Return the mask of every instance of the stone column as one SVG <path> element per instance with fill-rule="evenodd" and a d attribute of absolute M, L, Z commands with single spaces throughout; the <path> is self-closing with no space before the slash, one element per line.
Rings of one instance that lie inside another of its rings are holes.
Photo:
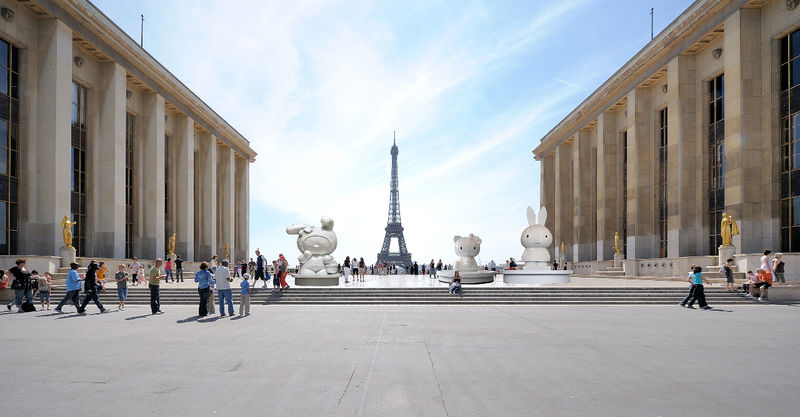
<path fill-rule="evenodd" d="M 235 197 L 236 205 L 235 209 L 236 217 L 236 226 L 235 235 L 237 240 L 235 245 L 236 249 L 236 259 L 240 259 L 248 260 L 249 246 L 249 235 L 248 231 L 249 227 L 249 162 L 243 158 L 236 158 L 236 164 Z"/>
<path fill-rule="evenodd" d="M 94 255 L 100 257 L 125 258 L 125 134 L 126 112 L 126 70 L 117 63 L 100 63 L 100 81 L 96 96 L 99 101 L 99 131 L 94 142 L 96 146 L 96 165 L 92 174 L 97 185 L 97 196 L 94 200 L 97 207 L 96 213 Z"/>
<path fill-rule="evenodd" d="M 560 143 L 556 148 L 555 163 L 555 203 L 556 211 L 554 221 L 554 245 L 557 249 L 553 252 L 559 256 L 554 257 L 557 262 L 560 255 L 560 247 L 562 240 L 566 246 L 565 249 L 567 260 L 572 261 L 571 251 L 572 244 L 571 240 L 573 236 L 573 197 L 572 188 L 573 184 L 572 177 L 573 170 L 572 168 L 571 151 L 572 143 Z"/>
<path fill-rule="evenodd" d="M 658 168 L 655 165 L 655 143 L 653 121 L 653 112 L 651 108 L 648 89 L 637 87 L 628 94 L 627 110 L 628 114 L 628 191 L 627 213 L 628 225 L 627 248 L 627 259 L 638 259 L 653 258 L 657 256 L 658 238 L 655 228 L 655 206 L 656 192 L 654 171 Z"/>
<path fill-rule="evenodd" d="M 598 116 L 597 135 L 597 173 L 596 180 L 597 208 L 596 212 L 597 226 L 596 260 L 601 261 L 613 258 L 614 250 L 613 251 L 615 233 L 622 233 L 622 205 L 619 200 L 620 190 L 622 186 L 622 161 L 621 146 L 619 146 L 619 134 L 616 128 L 616 113 L 612 111 L 605 111 Z"/>
<path fill-rule="evenodd" d="M 538 208 L 534 207 L 538 212 L 542 207 L 546 207 L 548 214 L 545 226 L 552 232 L 556 229 L 554 228 L 557 210 L 555 204 L 555 180 L 557 176 L 555 165 L 555 154 L 550 154 L 541 158 L 540 165 L 540 204 Z M 554 256 L 554 252 L 552 248 L 548 248 L 551 255 L 551 260 Z"/>
<path fill-rule="evenodd" d="M 186 116 L 178 116 L 175 123 L 174 145 L 173 149 L 175 153 L 172 166 L 175 166 L 175 204 L 176 210 L 174 214 L 176 239 L 176 254 L 181 255 L 184 260 L 193 261 L 195 256 L 194 249 L 195 238 L 194 233 L 194 181 L 195 177 L 194 172 L 195 167 L 194 154 L 195 145 L 194 126 L 194 121 Z"/>
<path fill-rule="evenodd" d="M 21 144 L 21 158 L 27 158 L 27 164 L 21 164 L 25 189 L 20 190 L 21 195 L 27 194 L 27 204 L 20 206 L 20 210 L 26 210 L 25 215 L 20 214 L 20 236 L 28 236 L 18 238 L 18 253 L 31 253 L 58 256 L 63 245 L 61 219 L 65 216 L 70 216 L 71 138 L 72 30 L 63 23 L 54 19 L 43 19 L 38 21 L 37 43 L 38 47 L 32 50 L 36 55 L 37 68 L 27 73 L 34 79 L 29 82 L 30 91 L 36 93 L 35 105 L 30 107 L 31 132 Z"/>
<path fill-rule="evenodd" d="M 667 256 L 671 258 L 706 254 L 704 248 L 708 239 L 703 234 L 702 222 L 705 216 L 702 202 L 708 198 L 702 187 L 703 181 L 698 181 L 698 175 L 705 175 L 697 168 L 705 165 L 702 160 L 703 150 L 700 144 L 704 142 L 697 137 L 697 113 L 698 109 L 696 59 L 695 55 L 679 55 L 668 63 L 667 85 L 668 125 L 667 129 L 668 141 L 667 151 L 668 157 L 667 171 L 668 227 L 668 241 Z"/>
<path fill-rule="evenodd" d="M 195 221 L 200 227 L 199 245 L 197 245 L 199 253 L 195 254 L 197 260 L 209 260 L 213 254 L 217 254 L 217 151 L 216 138 L 212 135 L 203 135 L 201 148 L 202 168 L 200 175 L 202 178 L 202 186 L 199 201 L 201 217 Z"/>
<path fill-rule="evenodd" d="M 152 259 L 165 256 L 164 221 L 164 190 L 165 182 L 164 178 L 165 144 L 164 138 L 165 132 L 164 125 L 165 105 L 164 98 L 157 94 L 145 94 L 143 102 L 143 137 L 143 145 L 140 149 L 143 175 L 141 185 L 143 198 L 137 202 L 142 214 L 142 223 L 139 250 L 139 256 L 145 259 Z"/>
<path fill-rule="evenodd" d="M 762 132 L 762 107 L 771 103 L 763 97 L 760 54 L 761 24 L 761 9 L 739 9 L 726 19 L 724 24 L 723 55 L 725 76 L 724 80 L 725 132 L 725 210 L 737 220 L 742 237 L 739 253 L 757 253 L 768 247 L 779 247 L 780 242 L 777 224 L 772 221 L 772 204 L 764 202 L 776 202 L 780 197 L 773 192 L 770 167 L 777 163 L 772 161 L 771 142 Z"/>
<path fill-rule="evenodd" d="M 573 232 L 572 236 L 573 256 L 572 261 L 585 261 L 594 259 L 594 216 L 592 200 L 594 196 L 593 188 L 592 147 L 589 131 L 582 129 L 574 134 L 572 147 L 573 213 Z"/>
<path fill-rule="evenodd" d="M 219 225 L 218 245 L 219 255 L 222 260 L 224 256 L 226 242 L 230 244 L 229 255 L 235 255 L 235 196 L 234 182 L 235 172 L 235 159 L 233 150 L 229 147 L 225 145 L 219 145 L 218 151 L 219 155 L 218 164 L 218 198 L 219 208 L 217 225 Z"/>

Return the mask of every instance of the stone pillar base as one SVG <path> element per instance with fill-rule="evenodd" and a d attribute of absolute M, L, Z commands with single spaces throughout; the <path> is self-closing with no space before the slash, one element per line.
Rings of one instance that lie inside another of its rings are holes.
<path fill-rule="evenodd" d="M 718 248 L 719 252 L 719 266 L 725 265 L 727 259 L 733 259 L 734 255 L 736 251 L 736 247 L 732 245 L 728 246 L 723 245 Z"/>
<path fill-rule="evenodd" d="M 68 268 L 70 264 L 76 262 L 76 249 L 73 247 L 62 247 L 60 249 L 61 263 L 61 267 Z"/>
<path fill-rule="evenodd" d="M 613 264 L 615 268 L 619 268 L 622 267 L 622 261 L 624 258 L 624 254 L 619 253 L 615 253 L 614 256 L 614 260 Z"/>

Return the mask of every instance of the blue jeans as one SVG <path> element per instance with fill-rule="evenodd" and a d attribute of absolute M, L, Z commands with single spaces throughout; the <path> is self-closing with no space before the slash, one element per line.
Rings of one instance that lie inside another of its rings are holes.
<path fill-rule="evenodd" d="M 16 289 L 14 290 L 15 294 L 14 300 L 12 303 L 8 303 L 8 306 L 15 305 L 18 309 L 21 308 L 23 298 L 25 298 L 27 302 L 32 303 L 33 301 L 33 290 Z"/>
<path fill-rule="evenodd" d="M 223 290 L 221 289 L 217 289 L 219 305 L 220 315 L 223 315 L 225 311 L 224 304 L 227 303 L 228 307 L 228 311 L 229 315 L 234 315 L 234 309 L 232 299 L 232 289 Z"/>
<path fill-rule="evenodd" d="M 165 270 L 165 274 L 166 272 L 165 282 L 169 282 L 171 278 L 174 282 L 175 280 L 172 270 L 170 269 Z"/>
<path fill-rule="evenodd" d="M 121 301 L 125 301 L 127 297 L 127 293 L 128 291 L 127 287 L 123 288 L 117 288 L 119 300 Z"/>
<path fill-rule="evenodd" d="M 182 268 L 178 268 L 176 271 L 176 281 L 180 280 L 180 282 L 183 282 L 183 270 Z"/>

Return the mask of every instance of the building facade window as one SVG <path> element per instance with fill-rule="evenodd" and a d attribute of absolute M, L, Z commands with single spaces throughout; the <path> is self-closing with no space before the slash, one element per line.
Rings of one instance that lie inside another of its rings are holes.
<path fill-rule="evenodd" d="M 134 255 L 134 247 L 133 243 L 134 229 L 134 152 L 135 116 L 130 113 L 126 113 L 125 142 L 125 257 L 130 260 Z"/>
<path fill-rule="evenodd" d="M 17 254 L 18 229 L 19 139 L 19 49 L 0 39 L 0 255 Z"/>
<path fill-rule="evenodd" d="M 71 211 L 72 221 L 77 222 L 73 229 L 73 246 L 75 247 L 77 256 L 86 256 L 86 212 L 87 174 L 86 170 L 87 164 L 86 154 L 87 146 L 86 115 L 86 88 L 73 81 L 72 86 L 71 138 L 72 150 L 71 203 Z"/>
<path fill-rule="evenodd" d="M 708 129 L 709 151 L 709 184 L 708 197 L 709 203 L 708 207 L 709 235 L 709 254 L 716 255 L 721 242 L 720 225 L 725 205 L 724 196 L 725 157 L 724 152 L 724 74 L 713 79 L 708 82 L 709 94 L 709 120 Z"/>
<path fill-rule="evenodd" d="M 780 186 L 781 225 L 781 251 L 800 251 L 800 29 L 780 40 L 780 105 L 781 163 Z"/>
<path fill-rule="evenodd" d="M 628 138 L 627 131 L 622 132 L 623 163 L 622 166 L 622 234 L 621 239 L 622 253 L 626 255 L 628 230 L 627 211 L 627 198 L 628 194 L 627 190 L 628 180 L 627 182 L 628 166 Z"/>
<path fill-rule="evenodd" d="M 658 167 L 659 179 L 658 227 L 659 233 L 659 239 L 660 257 L 667 257 L 667 251 L 668 237 L 667 233 L 668 217 L 668 202 L 667 198 L 668 186 L 667 176 L 668 148 L 668 110 L 665 108 L 659 111 L 660 118 L 659 131 L 659 163 Z"/>

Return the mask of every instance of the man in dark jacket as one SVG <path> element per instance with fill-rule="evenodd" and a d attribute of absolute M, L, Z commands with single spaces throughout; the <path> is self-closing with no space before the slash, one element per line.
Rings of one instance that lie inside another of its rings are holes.
<path fill-rule="evenodd" d="M 86 275 L 85 273 L 84 288 L 85 295 L 81 305 L 77 312 L 82 315 L 85 312 L 85 308 L 90 300 L 93 300 L 102 313 L 106 313 L 106 310 L 100 302 L 97 294 L 96 275 L 99 268 L 98 264 L 93 260 L 88 264 Z"/>
<path fill-rule="evenodd" d="M 23 257 L 16 260 L 16 265 L 8 270 L 8 272 L 13 278 L 10 288 L 15 291 L 15 297 L 13 302 L 7 305 L 8 310 L 11 310 L 11 305 L 13 304 L 17 307 L 18 312 L 22 312 L 21 306 L 23 297 L 29 303 L 33 303 L 33 292 L 30 281 L 30 275 L 25 268 L 26 261 Z"/>

